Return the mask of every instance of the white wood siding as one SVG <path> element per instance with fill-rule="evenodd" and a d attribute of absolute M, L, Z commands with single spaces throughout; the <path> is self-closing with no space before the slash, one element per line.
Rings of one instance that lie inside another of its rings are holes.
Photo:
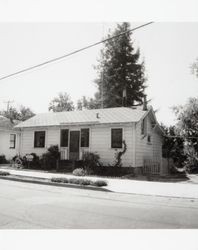
<path fill-rule="evenodd" d="M 92 146 L 91 151 L 99 153 L 101 160 L 102 161 L 104 165 L 112 165 L 115 161 L 115 154 L 121 149 L 112 149 L 111 146 L 111 128 L 122 128 L 123 130 L 123 138 L 125 141 L 127 146 L 127 150 L 125 154 L 123 155 L 122 160 L 123 166 L 127 166 L 128 167 L 133 165 L 133 143 L 132 132 L 133 126 L 131 125 L 125 126 L 121 125 L 123 126 L 117 126 L 97 127 L 93 127 L 92 129 L 91 140 L 91 144 Z"/>
<path fill-rule="evenodd" d="M 159 162 L 160 163 L 161 163 L 162 151 L 162 137 L 153 130 L 149 116 L 146 117 L 147 127 L 147 134 L 146 136 L 142 135 L 141 132 L 141 120 L 140 122 L 136 124 L 136 154 L 135 152 L 136 158 L 136 167 L 140 167 L 143 166 L 144 159 L 147 159 Z M 151 136 L 151 142 L 150 144 L 147 140 L 147 135 L 149 135 Z"/>
<path fill-rule="evenodd" d="M 115 155 L 120 149 L 111 149 L 111 128 L 123 128 L 123 139 L 126 141 L 127 149 L 126 153 L 122 156 L 122 160 L 123 166 L 130 167 L 139 167 L 143 166 L 144 159 L 150 159 L 156 161 L 161 161 L 161 153 L 162 141 L 161 136 L 156 133 L 152 128 L 150 119 L 148 116 L 147 121 L 147 134 L 150 134 L 151 138 L 151 143 L 148 143 L 146 136 L 141 135 L 141 122 L 134 124 L 117 125 L 95 126 L 83 126 L 79 127 L 75 126 L 71 127 L 68 126 L 59 128 L 59 127 L 31 129 L 24 129 L 22 133 L 21 139 L 21 156 L 33 152 L 40 156 L 47 151 L 47 148 L 52 145 L 56 145 L 60 146 L 60 130 L 66 128 L 70 130 L 79 130 L 82 128 L 90 128 L 90 135 L 89 148 L 80 148 L 80 157 L 82 157 L 82 151 L 89 151 L 98 153 L 104 165 L 112 165 L 115 161 Z M 46 131 L 45 148 L 34 148 L 34 131 L 40 131 L 42 130 Z M 69 149 L 66 147 L 60 149 L 66 152 L 63 154 L 65 159 L 68 159 L 69 155 L 68 153 Z"/>
<path fill-rule="evenodd" d="M 27 128 L 29 129 L 25 129 L 22 131 L 21 142 L 21 155 L 29 154 L 34 152 L 35 153 L 40 156 L 48 150 L 46 149 L 52 145 L 56 145 L 60 146 L 60 129 L 58 128 L 41 128 L 33 129 Z M 43 148 L 35 148 L 34 145 L 34 132 L 37 131 L 45 131 L 45 147 Z"/>
<path fill-rule="evenodd" d="M 15 155 L 19 153 L 19 134 L 15 131 L 11 130 L 9 131 L 4 130 L 0 131 L 0 155 L 5 155 L 7 160 L 11 160 Z M 15 148 L 10 148 L 10 134 L 16 134 L 16 141 Z"/>
<path fill-rule="evenodd" d="M 110 165 L 114 163 L 115 159 L 115 153 L 119 151 L 119 149 L 111 149 L 111 128 L 123 128 L 123 139 L 126 141 L 127 149 L 126 153 L 122 156 L 123 162 L 123 166 L 132 166 L 134 162 L 133 157 L 134 159 L 133 144 L 134 144 L 133 137 L 133 127 L 131 123 L 130 125 L 120 126 L 95 126 L 72 127 L 52 128 L 24 129 L 22 133 L 21 150 L 21 156 L 33 152 L 40 156 L 45 153 L 48 147 L 52 145 L 60 145 L 60 130 L 66 128 L 70 130 L 79 130 L 82 128 L 90 128 L 90 135 L 89 148 L 80 148 L 80 157 L 82 157 L 82 151 L 90 151 L 95 152 L 99 154 L 102 162 L 106 165 L 110 164 Z M 34 148 L 34 131 L 42 131 L 46 131 L 45 148 Z M 69 148 L 65 147 L 61 148 L 63 157 L 68 160 L 68 149 Z"/>

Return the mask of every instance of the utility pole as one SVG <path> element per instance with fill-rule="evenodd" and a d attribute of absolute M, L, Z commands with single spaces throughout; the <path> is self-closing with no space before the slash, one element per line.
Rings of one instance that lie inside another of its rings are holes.
<path fill-rule="evenodd" d="M 104 84 L 104 64 L 103 59 L 104 61 L 103 50 L 102 53 L 102 65 L 101 80 L 101 107 L 103 110 L 104 106 L 104 92 L 103 88 Z M 102 23 L 102 37 L 104 37 L 104 23 Z"/>
<path fill-rule="evenodd" d="M 14 102 L 15 101 L 7 100 L 9 101 L 4 101 L 4 103 L 7 103 L 7 112 L 9 112 L 10 108 L 10 104 Z"/>

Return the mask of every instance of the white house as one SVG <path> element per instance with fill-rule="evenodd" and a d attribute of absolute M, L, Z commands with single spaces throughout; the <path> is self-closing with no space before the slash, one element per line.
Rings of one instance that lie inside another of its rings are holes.
<path fill-rule="evenodd" d="M 160 166 L 162 161 L 162 136 L 163 132 L 158 123 L 152 108 L 146 111 L 139 107 L 135 108 L 118 107 L 120 108 L 111 108 L 91 110 L 75 111 L 39 114 L 19 124 L 15 127 L 20 133 L 21 141 L 20 139 L 19 150 L 21 156 L 31 153 L 35 153 L 41 155 L 46 152 L 47 148 L 52 145 L 59 145 L 61 153 L 61 159 L 66 160 L 77 160 L 81 159 L 83 151 L 97 152 L 100 156 L 102 163 L 107 166 L 113 164 L 115 160 L 115 153 L 123 149 L 123 140 L 125 140 L 128 149 L 122 158 L 123 167 L 132 167 L 137 170 L 146 165 L 156 165 Z"/>
<path fill-rule="evenodd" d="M 11 122 L 10 119 L 7 118 L 3 116 L 0 116 L 0 155 L 5 155 L 6 159 L 9 160 L 17 154 L 20 152 L 18 152 L 19 148 L 19 138 L 20 134 L 18 131 L 14 130 L 14 125 L 16 125 L 16 123 L 15 122 Z"/>

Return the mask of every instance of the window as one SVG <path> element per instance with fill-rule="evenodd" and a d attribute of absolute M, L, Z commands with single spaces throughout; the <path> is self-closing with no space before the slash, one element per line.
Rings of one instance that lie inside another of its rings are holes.
<path fill-rule="evenodd" d="M 120 128 L 115 128 L 117 129 L 112 129 L 111 132 L 111 147 L 114 148 L 122 148 L 122 129 Z"/>
<path fill-rule="evenodd" d="M 151 143 L 151 135 L 148 135 L 147 137 L 147 141 L 150 145 Z"/>
<path fill-rule="evenodd" d="M 81 147 L 89 147 L 89 129 L 81 129 Z"/>
<path fill-rule="evenodd" d="M 10 148 L 14 149 L 16 145 L 16 134 L 10 134 Z"/>
<path fill-rule="evenodd" d="M 60 142 L 61 147 L 68 147 L 68 138 L 69 130 L 68 129 L 64 129 L 62 130 L 61 131 L 61 144 Z"/>
<path fill-rule="evenodd" d="M 142 121 L 141 126 L 141 133 L 142 135 L 146 135 L 147 133 L 147 121 L 145 117 Z"/>
<path fill-rule="evenodd" d="M 45 147 L 45 131 L 35 131 L 34 138 L 34 147 L 37 148 L 41 148 Z"/>

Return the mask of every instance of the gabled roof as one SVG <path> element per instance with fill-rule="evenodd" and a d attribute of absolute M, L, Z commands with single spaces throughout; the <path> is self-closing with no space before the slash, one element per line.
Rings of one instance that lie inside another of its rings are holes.
<path fill-rule="evenodd" d="M 16 128 L 35 127 L 58 126 L 64 125 L 93 124 L 128 123 L 133 122 L 137 122 L 149 111 L 144 111 L 138 108 L 134 109 L 134 108 L 119 107 L 117 108 L 112 108 L 88 110 L 79 111 L 57 112 L 55 113 L 51 112 L 47 113 L 39 114 L 17 125 Z"/>
<path fill-rule="evenodd" d="M 13 129 L 13 127 L 19 123 L 19 121 L 15 121 L 15 119 L 12 123 L 10 119 L 5 117 L 1 115 L 0 116 L 0 130 L 9 130 Z"/>

